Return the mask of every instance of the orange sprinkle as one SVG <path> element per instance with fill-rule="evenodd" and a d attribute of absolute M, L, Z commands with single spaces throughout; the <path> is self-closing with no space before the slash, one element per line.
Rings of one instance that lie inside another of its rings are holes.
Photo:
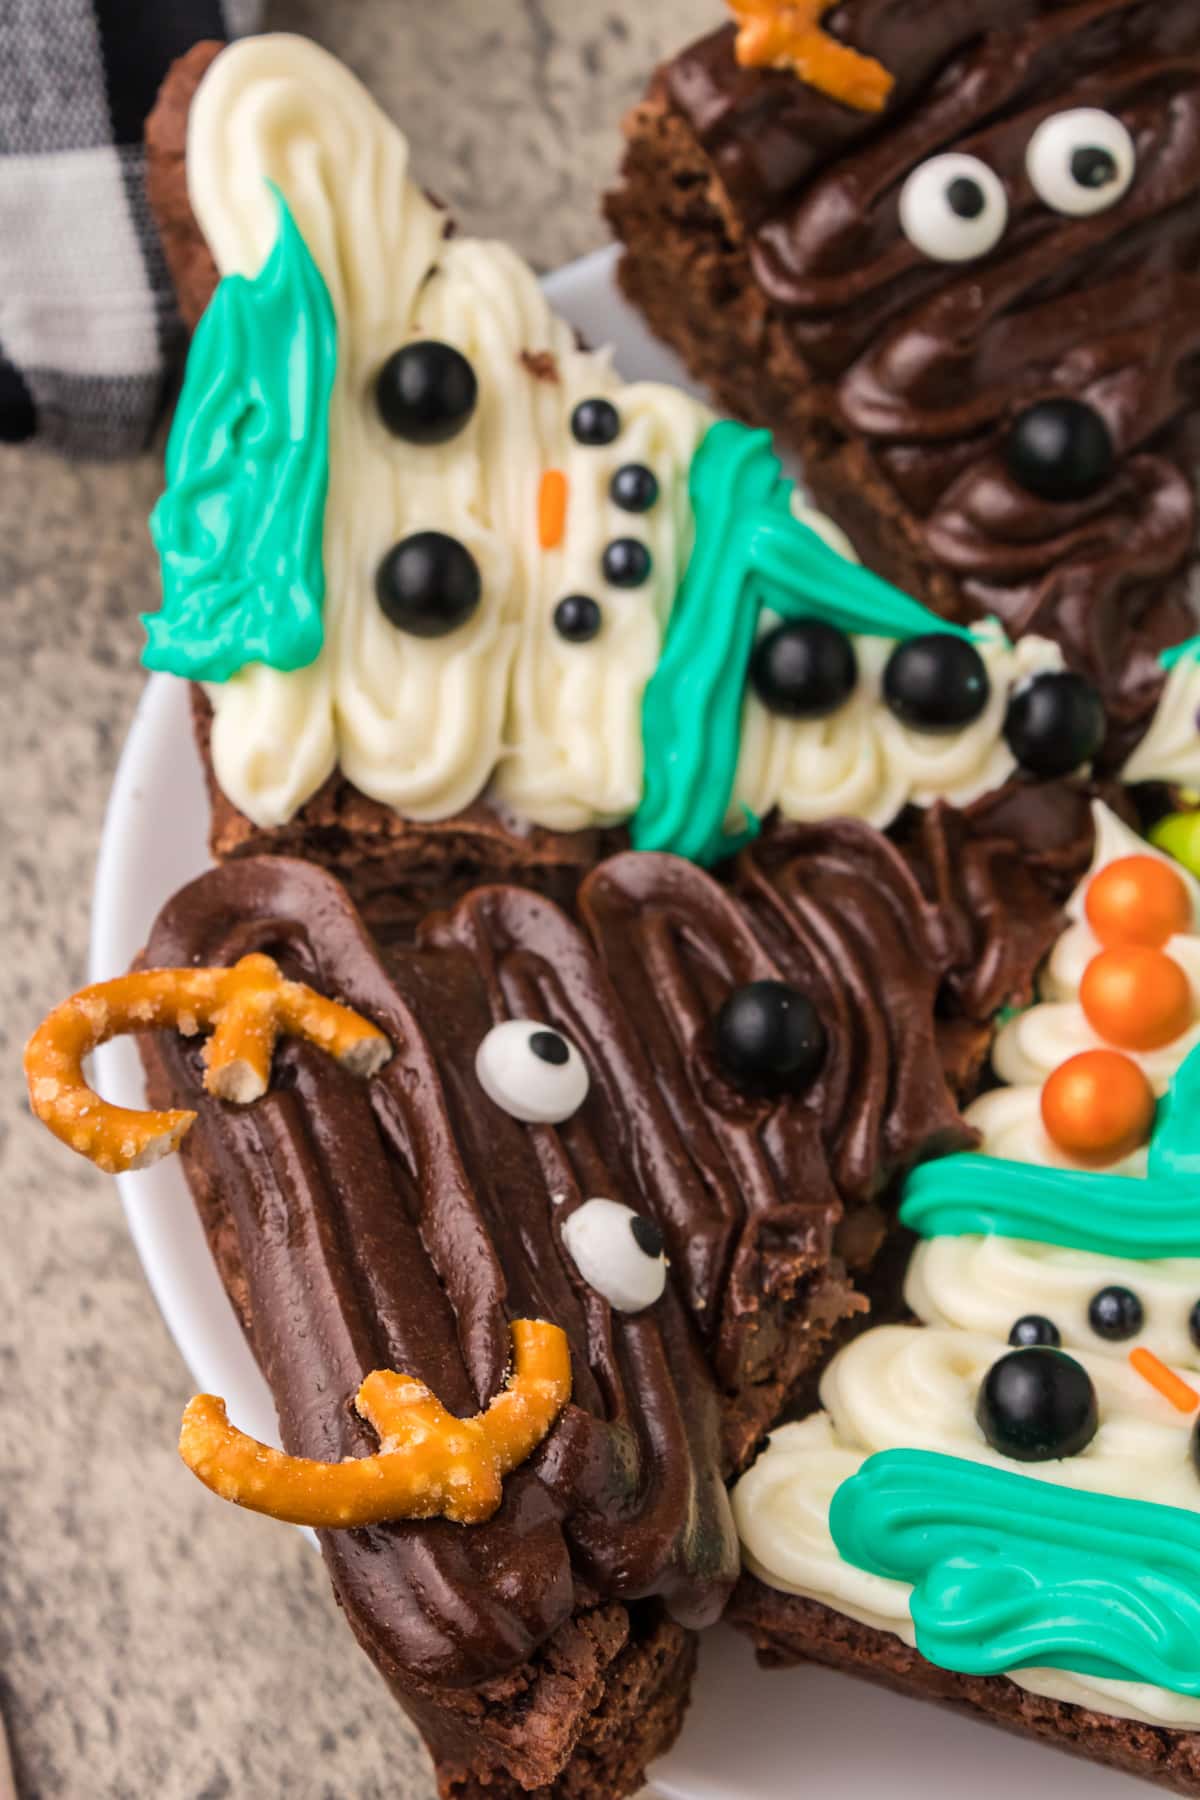
<path fill-rule="evenodd" d="M 735 58 L 741 66 L 791 70 L 804 82 L 847 106 L 865 112 L 882 112 L 894 87 L 894 78 L 878 61 L 847 46 L 822 29 L 819 22 L 835 0 L 727 0 L 740 28 L 735 43 Z"/>
<path fill-rule="evenodd" d="M 1129 1352 L 1130 1365 L 1179 1411 L 1184 1414 L 1191 1413 L 1200 1403 L 1200 1395 L 1186 1382 L 1146 1347 L 1138 1347 Z"/>
<path fill-rule="evenodd" d="M 538 504 L 538 535 L 541 548 L 547 550 L 555 548 L 561 543 L 565 530 L 568 488 L 567 478 L 563 470 L 551 469 L 543 473 L 539 487 Z"/>

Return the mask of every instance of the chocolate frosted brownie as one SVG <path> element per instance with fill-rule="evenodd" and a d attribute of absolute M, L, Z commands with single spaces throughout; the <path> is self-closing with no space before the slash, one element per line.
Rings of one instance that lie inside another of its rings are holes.
<path fill-rule="evenodd" d="M 1200 16 L 1190 0 L 1110 0 L 1099 4 L 849 0 L 817 10 L 826 38 L 875 58 L 892 80 L 882 111 L 848 102 L 788 67 L 742 66 L 733 24 L 719 29 L 667 62 L 628 121 L 626 164 L 607 211 L 623 247 L 623 290 L 725 408 L 771 430 L 799 456 L 814 497 L 847 531 L 867 561 L 950 620 L 998 615 L 1011 635 L 1044 633 L 1101 689 L 1109 721 L 1105 761 L 1116 769 L 1145 730 L 1164 683 L 1158 653 L 1195 630 L 1184 592 L 1193 554 L 1196 435 L 1192 376 L 1200 303 L 1200 222 L 1196 128 L 1200 115 Z"/>

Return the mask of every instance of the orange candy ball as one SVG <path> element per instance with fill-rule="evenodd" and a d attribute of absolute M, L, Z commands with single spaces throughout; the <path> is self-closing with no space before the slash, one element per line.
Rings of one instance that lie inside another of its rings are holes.
<path fill-rule="evenodd" d="M 1086 967 L 1080 985 L 1080 999 L 1086 1018 L 1101 1037 L 1123 1049 L 1145 1051 L 1161 1047 L 1186 1031 L 1192 1021 L 1191 987 L 1182 966 L 1161 950 L 1136 945 L 1103 950 Z"/>
<path fill-rule="evenodd" d="M 1076 1054 L 1058 1067 L 1043 1084 L 1040 1113 L 1048 1134 L 1059 1147 L 1080 1160 L 1103 1165 L 1117 1160 L 1148 1140 L 1155 1115 L 1155 1098 L 1147 1078 L 1136 1063 L 1119 1051 L 1095 1050 Z"/>
<path fill-rule="evenodd" d="M 1189 892 L 1178 872 L 1152 855 L 1131 855 L 1113 861 L 1098 872 L 1089 885 L 1085 897 L 1085 913 L 1089 925 L 1103 946 L 1111 948 L 1134 945 L 1160 949 L 1174 934 L 1190 930 L 1194 922 Z"/>

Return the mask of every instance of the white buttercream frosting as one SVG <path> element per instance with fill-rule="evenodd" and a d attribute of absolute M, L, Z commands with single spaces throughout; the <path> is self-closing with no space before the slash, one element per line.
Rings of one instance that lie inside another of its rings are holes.
<path fill-rule="evenodd" d="M 1183 655 L 1170 670 L 1152 722 L 1122 770 L 1122 779 L 1127 782 L 1163 781 L 1200 789 L 1200 653 Z"/>
<path fill-rule="evenodd" d="M 992 1069 L 1007 1086 L 990 1091 L 967 1108 L 967 1119 L 982 1135 L 982 1150 L 994 1156 L 1064 1167 L 1083 1167 L 1051 1140 L 1041 1119 L 1041 1089 L 1051 1072 L 1071 1056 L 1086 1050 L 1110 1047 L 1089 1022 L 1078 999 L 1085 968 L 1102 947 L 1086 920 L 1085 895 L 1092 878 L 1111 862 L 1130 855 L 1151 856 L 1173 868 L 1192 897 L 1194 928 L 1172 938 L 1165 948 L 1187 973 L 1193 994 L 1193 1025 L 1170 1043 L 1152 1051 L 1125 1051 L 1144 1071 L 1156 1094 L 1161 1096 L 1184 1059 L 1200 1041 L 1200 884 L 1181 866 L 1131 830 L 1100 802 L 1093 802 L 1095 844 L 1091 866 L 1066 905 L 1070 924 L 1059 938 L 1039 980 L 1040 1001 L 1008 1021 L 999 1031 L 992 1050 Z M 1146 1152 L 1142 1147 L 1109 1167 L 1111 1172 L 1139 1175 L 1145 1172 Z"/>

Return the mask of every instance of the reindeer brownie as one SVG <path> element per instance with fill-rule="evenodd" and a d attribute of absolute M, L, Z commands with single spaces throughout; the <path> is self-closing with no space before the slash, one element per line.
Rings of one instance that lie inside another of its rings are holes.
<path fill-rule="evenodd" d="M 664 66 L 629 122 L 625 170 L 608 212 L 625 247 L 621 283 L 658 332 L 731 413 L 769 427 L 799 458 L 811 490 L 871 564 L 951 620 L 997 616 L 1011 636 L 1046 635 L 1101 692 L 1108 720 L 1102 765 L 1119 768 L 1147 729 L 1167 677 L 1159 656 L 1195 630 L 1185 593 L 1195 537 L 1195 371 L 1200 309 L 1200 15 L 1189 0 L 845 0 L 839 4 L 759 2 Z M 1177 728 L 1194 742 L 1200 682 L 1194 655 L 1171 676 Z M 1168 776 L 1158 740 L 1127 767 L 1131 781 Z"/>

